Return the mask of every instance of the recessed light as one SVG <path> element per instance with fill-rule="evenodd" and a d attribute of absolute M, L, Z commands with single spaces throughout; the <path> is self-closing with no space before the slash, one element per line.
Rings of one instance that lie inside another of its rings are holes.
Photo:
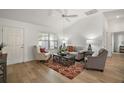
<path fill-rule="evenodd" d="M 116 16 L 116 18 L 119 18 L 121 16 Z"/>

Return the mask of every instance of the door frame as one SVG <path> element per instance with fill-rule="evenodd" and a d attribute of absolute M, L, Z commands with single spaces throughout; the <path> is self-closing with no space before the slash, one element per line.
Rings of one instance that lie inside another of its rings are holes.
<path fill-rule="evenodd" d="M 22 54 L 23 59 L 22 57 L 22 64 L 25 60 L 25 52 L 24 54 L 25 46 L 25 41 L 24 43 L 25 39 L 24 29 L 25 31 L 24 27 L 20 27 L 8 25 L 0 25 L 2 28 L 2 29 L 6 27 L 11 28 L 15 28 L 22 29 L 23 33 L 22 31 L 23 35 L 23 38 L 22 36 L 23 40 L 23 49 L 22 50 L 23 54 L 22 52 L 23 56 Z M 8 63 L 8 65 L 9 65 L 9 64 Z"/>

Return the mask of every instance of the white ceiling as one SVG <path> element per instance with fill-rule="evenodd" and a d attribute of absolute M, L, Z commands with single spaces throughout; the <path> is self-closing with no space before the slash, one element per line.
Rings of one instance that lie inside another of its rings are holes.
<path fill-rule="evenodd" d="M 116 10 L 104 12 L 104 14 L 108 20 L 110 20 L 123 19 L 124 17 L 124 9 L 114 9 Z M 118 17 L 118 18 L 117 19 L 117 17 Z"/>
<path fill-rule="evenodd" d="M 51 25 L 52 26 L 49 21 L 55 20 L 54 17 L 50 18 L 52 17 L 48 15 L 48 12 L 50 11 L 43 9 L 8 9 L 10 10 L 4 9 L 0 9 L 0 17 L 14 20 L 25 22 L 31 23 L 39 25 Z"/>
<path fill-rule="evenodd" d="M 73 24 L 73 23 L 81 18 L 84 18 L 88 16 L 84 14 L 88 11 L 92 9 L 71 9 L 67 10 L 61 9 L 0 9 L 0 16 L 1 18 L 5 18 L 19 21 L 26 22 L 39 25 L 45 25 L 53 27 L 58 28 L 64 23 L 64 25 L 65 27 L 70 25 Z M 109 9 L 98 9 L 98 13 L 106 12 L 105 15 L 109 18 L 113 15 L 115 15 L 115 13 L 110 13 L 107 11 L 113 11 Z M 78 17 L 70 18 L 68 18 L 70 21 L 65 20 L 62 16 L 63 12 L 64 14 L 66 10 L 67 14 L 72 15 L 74 14 L 75 16 L 75 14 L 79 16 Z M 123 14 L 124 13 L 123 11 L 119 12 Z"/>
<path fill-rule="evenodd" d="M 124 9 L 119 9 L 121 10 L 116 10 L 108 12 L 104 12 L 104 16 L 105 15 L 107 19 L 111 30 L 113 31 L 117 31 L 121 30 L 119 31 L 123 30 L 124 25 L 123 27 L 124 23 Z"/>

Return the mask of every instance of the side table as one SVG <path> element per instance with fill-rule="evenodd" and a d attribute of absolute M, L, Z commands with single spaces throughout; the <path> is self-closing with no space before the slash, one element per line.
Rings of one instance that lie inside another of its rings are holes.
<path fill-rule="evenodd" d="M 2 54 L 0 57 L 0 83 L 6 83 L 7 79 L 7 67 L 6 69 L 7 61 L 7 54 Z"/>

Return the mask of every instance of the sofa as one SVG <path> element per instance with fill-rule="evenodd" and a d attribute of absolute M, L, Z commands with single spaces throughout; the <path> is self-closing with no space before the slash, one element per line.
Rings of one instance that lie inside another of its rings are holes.
<path fill-rule="evenodd" d="M 80 61 L 84 59 L 84 53 L 83 55 L 84 49 L 85 48 L 78 46 L 67 46 L 67 52 L 70 54 L 75 55 L 75 59 L 76 61 Z"/>

